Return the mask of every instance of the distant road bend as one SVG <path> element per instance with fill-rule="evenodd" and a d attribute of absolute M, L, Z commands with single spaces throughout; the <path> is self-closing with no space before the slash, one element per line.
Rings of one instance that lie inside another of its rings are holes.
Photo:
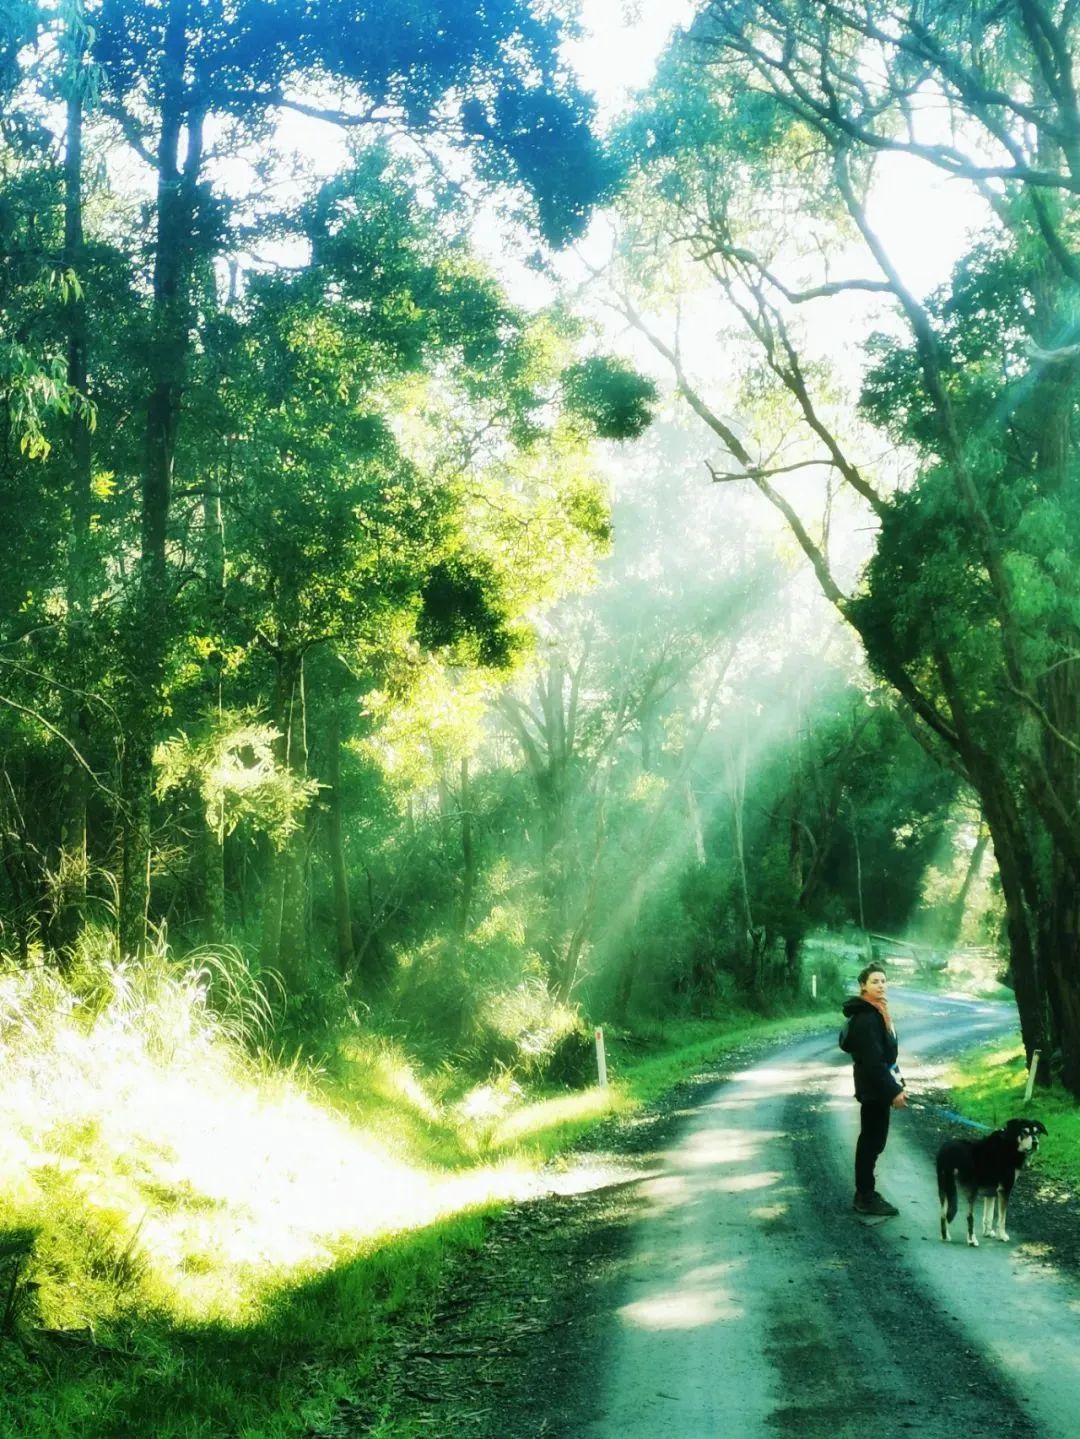
<path fill-rule="evenodd" d="M 658 1172 L 643 1182 L 644 1208 L 635 1228 L 629 1275 L 609 1316 L 592 1411 L 579 1430 L 581 1439 L 753 1439 L 789 1434 L 804 1439 L 959 1439 L 1022 1435 L 1037 1439 L 1075 1439 L 1080 1432 L 1080 1284 L 1040 1258 L 1039 1205 L 1024 1206 L 1022 1175 L 1005 1245 L 989 1238 L 971 1250 L 957 1222 L 950 1245 L 940 1242 L 932 1153 L 936 1138 L 925 1111 L 897 1112 L 878 1173 L 881 1189 L 901 1207 L 900 1218 L 864 1222 L 852 1213 L 851 1164 L 858 1119 L 848 1064 L 831 1039 L 796 1043 L 720 1085 L 691 1116 Z M 889 998 L 901 1040 L 901 1062 L 915 1093 L 945 1059 L 975 1041 L 1015 1029 L 1015 1012 L 1007 1005 L 959 1000 L 894 987 Z"/>

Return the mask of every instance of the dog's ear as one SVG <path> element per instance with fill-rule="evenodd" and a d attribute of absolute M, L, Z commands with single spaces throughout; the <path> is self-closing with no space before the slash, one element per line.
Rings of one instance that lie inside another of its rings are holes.
<path fill-rule="evenodd" d="M 1031 1120 L 1030 1123 L 1032 1128 L 1039 1133 L 1046 1135 L 1048 1132 L 1045 1126 L 1041 1121 L 1035 1120 Z"/>

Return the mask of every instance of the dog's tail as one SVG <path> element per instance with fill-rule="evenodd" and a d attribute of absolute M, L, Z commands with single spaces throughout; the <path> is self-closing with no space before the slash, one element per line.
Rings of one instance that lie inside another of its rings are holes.
<path fill-rule="evenodd" d="M 937 1163 L 937 1175 L 939 1199 L 942 1205 L 946 1221 L 950 1223 L 955 1219 L 958 1206 L 955 1173 L 951 1164 L 939 1156 Z"/>

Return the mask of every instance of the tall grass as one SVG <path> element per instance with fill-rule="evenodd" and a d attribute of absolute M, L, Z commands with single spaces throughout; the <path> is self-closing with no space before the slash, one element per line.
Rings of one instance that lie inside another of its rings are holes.
<path fill-rule="evenodd" d="M 446 1249 L 477 1242 L 484 1207 L 527 1190 L 530 1145 L 498 1137 L 489 1105 L 444 1070 L 421 1075 L 397 1043 L 348 1024 L 320 1039 L 321 1065 L 272 1061 L 274 994 L 249 974 L 237 952 L 198 951 L 177 963 L 160 944 L 138 961 L 118 959 L 106 935 L 86 935 L 65 977 L 48 968 L 0 968 L 0 1360 L 9 1376 L 0 1432 L 24 1439 L 135 1435 L 290 1435 L 304 1432 L 343 1395 L 367 1393 L 374 1347 L 396 1314 L 428 1305 Z M 522 1091 L 506 1085 L 505 1103 L 522 1106 Z"/>

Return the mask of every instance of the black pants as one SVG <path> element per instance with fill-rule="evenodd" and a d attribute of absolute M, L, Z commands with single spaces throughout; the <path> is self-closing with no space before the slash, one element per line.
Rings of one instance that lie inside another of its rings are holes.
<path fill-rule="evenodd" d="M 889 1128 L 891 1105 L 889 1101 L 874 1100 L 861 1103 L 861 1126 L 855 1153 L 855 1186 L 858 1193 L 868 1195 L 875 1191 L 875 1164 L 886 1145 Z"/>

